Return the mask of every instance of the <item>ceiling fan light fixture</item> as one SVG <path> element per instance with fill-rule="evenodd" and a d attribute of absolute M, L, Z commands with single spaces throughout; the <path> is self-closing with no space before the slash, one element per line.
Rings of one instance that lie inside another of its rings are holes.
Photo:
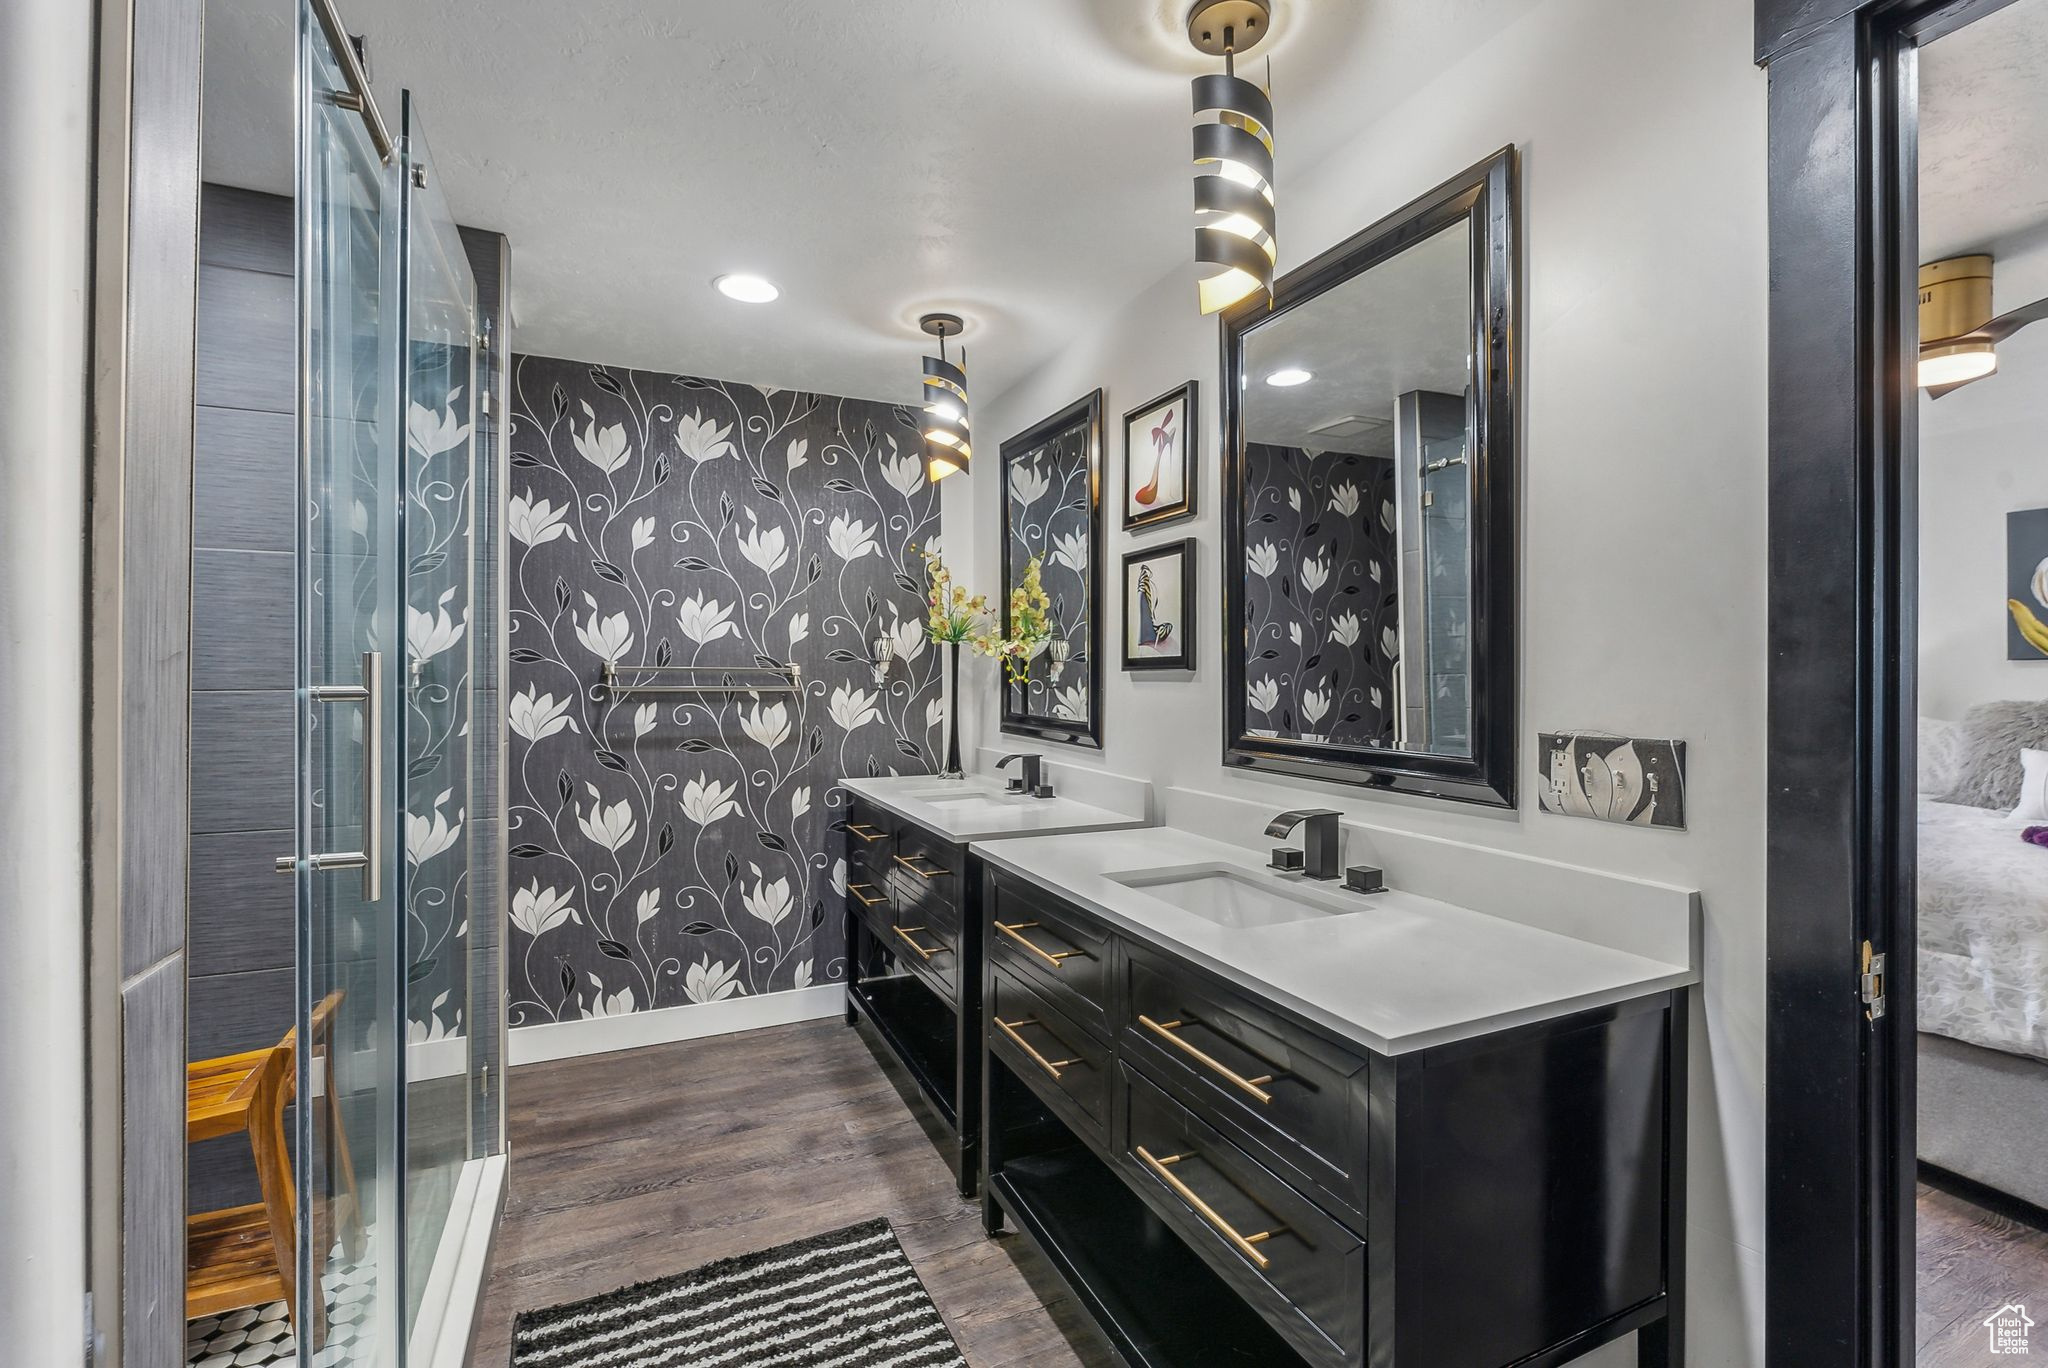
<path fill-rule="evenodd" d="M 1985 377 L 1997 369 L 1994 342 L 1970 336 L 1991 320 L 1993 311 L 1993 258 L 1986 254 L 1974 254 L 1923 264 L 1918 273 L 1918 324 L 1920 341 L 1917 382 L 1921 389 L 1960 384 Z"/>
<path fill-rule="evenodd" d="M 1919 271 L 1918 321 L 1920 342 L 1916 383 L 1928 391 L 1928 398 L 1937 400 L 1958 387 L 1997 373 L 1997 347 L 2022 329 L 2048 319 L 2048 296 L 1993 316 L 1993 256 L 1976 253 L 1923 264 Z"/>

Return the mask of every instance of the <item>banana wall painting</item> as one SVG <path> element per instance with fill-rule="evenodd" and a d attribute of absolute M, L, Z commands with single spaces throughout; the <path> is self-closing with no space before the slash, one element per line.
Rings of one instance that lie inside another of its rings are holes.
<path fill-rule="evenodd" d="M 2016 661 L 2048 661 L 2048 508 L 2008 512 L 2008 582 L 2007 587 L 2008 659 Z"/>
<path fill-rule="evenodd" d="M 1590 733 L 1544 733 L 1539 735 L 1539 806 L 1545 812 L 1661 829 L 1686 828 L 1686 742 L 1640 739 Z"/>

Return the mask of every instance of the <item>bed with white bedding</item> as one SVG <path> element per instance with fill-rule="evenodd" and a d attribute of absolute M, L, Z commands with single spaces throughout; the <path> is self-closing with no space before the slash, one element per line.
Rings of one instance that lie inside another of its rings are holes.
<path fill-rule="evenodd" d="M 2048 1060 L 2048 849 L 2021 840 L 2026 823 L 1994 810 L 1942 802 L 1922 796 L 1918 806 L 1918 1029 L 1986 1048 Z"/>
<path fill-rule="evenodd" d="M 1948 791 L 1949 777 L 1923 772 L 1918 810 L 1918 1156 L 1921 1160 L 2048 1209 L 2048 849 L 2020 839 L 2027 822 L 1995 809 L 1941 802 L 1925 794 Z M 1941 756 L 1938 744 L 1923 747 L 1923 761 Z"/>

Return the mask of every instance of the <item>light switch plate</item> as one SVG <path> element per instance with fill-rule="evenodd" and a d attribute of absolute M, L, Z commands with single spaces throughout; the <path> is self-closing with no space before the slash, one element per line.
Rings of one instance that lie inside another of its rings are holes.
<path fill-rule="evenodd" d="M 1683 830 L 1686 825 L 1686 741 L 1633 738 L 1590 732 L 1539 733 L 1537 764 L 1541 811 L 1645 827 Z"/>

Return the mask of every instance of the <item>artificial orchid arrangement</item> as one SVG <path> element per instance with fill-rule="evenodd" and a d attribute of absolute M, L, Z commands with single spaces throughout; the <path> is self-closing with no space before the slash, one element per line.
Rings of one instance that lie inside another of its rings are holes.
<path fill-rule="evenodd" d="M 928 613 L 926 627 L 928 637 L 938 643 L 968 646 L 976 652 L 1000 660 L 1008 677 L 1014 681 L 1025 679 L 1034 649 L 1052 635 L 1049 599 L 1042 586 L 1040 558 L 1034 556 L 1028 564 L 1022 583 L 1012 592 L 1009 604 L 1011 635 L 1004 636 L 991 616 L 986 595 L 970 595 L 966 588 L 955 583 L 954 576 L 938 551 L 928 546 L 919 549 L 926 566 Z"/>
<path fill-rule="evenodd" d="M 1034 555 L 1028 563 L 1022 582 L 1010 593 L 1008 618 L 1012 634 L 1006 638 L 991 635 L 986 643 L 977 643 L 977 648 L 1001 660 L 1007 677 L 1014 683 L 1023 682 L 1028 676 L 1030 662 L 1038 646 L 1052 637 L 1051 602 L 1041 583 L 1041 559 Z"/>

